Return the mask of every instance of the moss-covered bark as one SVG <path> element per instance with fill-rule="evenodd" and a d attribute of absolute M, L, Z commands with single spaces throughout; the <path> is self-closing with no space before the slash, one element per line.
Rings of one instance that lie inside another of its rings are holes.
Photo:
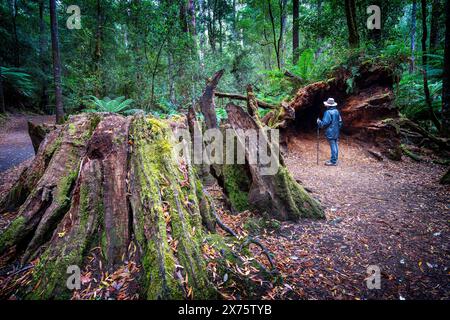
<path fill-rule="evenodd" d="M 292 177 L 284 165 L 281 157 L 277 157 L 273 144 L 267 138 L 260 125 L 247 113 L 238 106 L 229 103 L 226 108 L 228 113 L 228 120 L 235 132 L 239 143 L 245 147 L 246 166 L 248 169 L 245 175 L 250 182 L 250 188 L 248 194 L 248 203 L 256 208 L 261 212 L 265 213 L 280 220 L 296 220 L 303 217 L 308 218 L 325 218 L 323 210 L 317 201 L 310 196 Z M 278 168 L 274 174 L 265 174 L 263 165 L 259 163 L 250 163 L 251 153 L 255 154 L 259 151 L 257 146 L 251 145 L 246 146 L 245 130 L 255 130 L 258 134 L 259 141 L 263 140 L 270 151 L 267 153 L 272 155 L 272 166 Z M 238 189 L 236 180 L 231 180 L 231 190 Z M 240 197 L 243 193 L 238 193 Z"/>
<path fill-rule="evenodd" d="M 10 204 L 18 209 L 18 216 L 0 236 L 0 254 L 8 252 L 9 258 L 21 261 L 24 265 L 34 260 L 33 277 L 27 286 L 17 288 L 21 297 L 35 299 L 69 299 L 74 292 L 66 287 L 68 277 L 67 268 L 74 264 L 82 270 L 89 262 L 88 256 L 92 249 L 100 248 L 100 266 L 98 272 L 102 274 L 111 273 L 126 262 L 131 241 L 138 245 L 137 262 L 141 271 L 138 278 L 143 298 L 152 299 L 215 298 L 217 293 L 208 280 L 206 264 L 201 247 L 208 231 L 214 231 L 215 219 L 212 213 L 211 202 L 203 193 L 203 187 L 195 172 L 184 159 L 174 156 L 171 127 L 165 122 L 149 116 L 124 117 L 111 114 L 95 115 L 96 114 L 74 116 L 65 124 L 49 135 L 39 149 L 39 156 L 34 159 L 29 172 L 36 175 L 38 181 L 28 182 L 19 179 L 14 188 L 28 188 L 25 201 L 11 196 Z"/>
<path fill-rule="evenodd" d="M 131 202 L 136 238 L 143 251 L 144 281 L 144 290 L 147 298 L 152 299 L 160 298 L 167 299 L 174 299 L 191 297 L 196 298 L 212 298 L 215 294 L 208 282 L 205 265 L 201 252 L 201 245 L 204 235 L 200 205 L 198 179 L 183 159 L 177 159 L 171 150 L 173 143 L 168 125 L 156 119 L 150 118 L 139 118 L 134 121 L 132 135 L 134 139 L 130 165 L 131 169 Z"/>

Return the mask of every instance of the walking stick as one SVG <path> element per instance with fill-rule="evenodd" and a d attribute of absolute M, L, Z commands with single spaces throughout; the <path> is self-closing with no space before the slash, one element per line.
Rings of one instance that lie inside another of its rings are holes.
<path fill-rule="evenodd" d="M 320 132 L 319 126 L 317 126 L 317 142 L 316 146 L 317 144 L 316 160 L 316 164 L 319 165 L 319 136 L 320 138 L 319 134 L 319 130 Z"/>

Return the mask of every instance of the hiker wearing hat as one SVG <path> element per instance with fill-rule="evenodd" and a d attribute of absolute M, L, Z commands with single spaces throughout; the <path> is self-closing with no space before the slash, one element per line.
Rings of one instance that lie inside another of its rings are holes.
<path fill-rule="evenodd" d="M 317 119 L 317 124 L 319 128 L 325 128 L 325 135 L 330 145 L 331 153 L 331 159 L 324 164 L 328 166 L 333 166 L 337 165 L 338 155 L 338 147 L 339 131 L 342 126 L 342 119 L 339 112 L 336 108 L 337 104 L 333 98 L 328 98 L 328 100 L 323 102 L 327 109 L 325 112 L 322 120 Z"/>

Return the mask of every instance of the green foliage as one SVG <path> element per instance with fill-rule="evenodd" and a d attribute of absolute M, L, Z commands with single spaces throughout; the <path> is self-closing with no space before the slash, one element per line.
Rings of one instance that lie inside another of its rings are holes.
<path fill-rule="evenodd" d="M 395 91 L 397 94 L 396 99 L 396 103 L 403 115 L 411 119 L 418 121 L 429 119 L 428 109 L 426 105 L 423 83 L 423 75 L 420 69 L 419 69 L 412 73 L 405 71 L 402 76 Z M 442 102 L 442 83 L 443 55 L 438 53 L 436 54 L 428 54 L 429 66 L 427 70 L 428 78 L 428 83 L 433 109 L 436 114 L 440 114 Z"/>
<path fill-rule="evenodd" d="M 3 84 L 11 90 L 16 94 L 21 95 L 27 97 L 31 97 L 35 88 L 35 86 L 30 75 L 31 74 L 26 73 L 22 68 L 6 67 L 1 67 L 1 75 Z"/>
<path fill-rule="evenodd" d="M 307 80 L 311 78 L 313 69 L 314 67 L 314 50 L 311 48 L 306 48 L 301 54 L 299 58 L 298 63 L 294 66 L 293 67 L 292 71 L 297 74 L 304 79 Z"/>
<path fill-rule="evenodd" d="M 131 105 L 134 101 L 131 99 L 127 99 L 123 96 L 113 99 L 106 97 L 101 100 L 94 96 L 90 96 L 90 102 L 94 104 L 93 108 L 82 110 L 85 112 L 106 112 L 124 114 L 131 114 L 140 111 L 137 109 L 130 109 Z"/>

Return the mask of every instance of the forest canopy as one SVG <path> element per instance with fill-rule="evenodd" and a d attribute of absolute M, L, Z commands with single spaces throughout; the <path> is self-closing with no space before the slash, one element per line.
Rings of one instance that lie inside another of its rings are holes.
<path fill-rule="evenodd" d="M 397 87 L 397 103 L 402 113 L 416 120 L 431 120 L 438 126 L 429 111 L 430 103 L 436 117 L 441 121 L 445 10 L 443 0 L 424 1 L 425 7 L 418 1 L 371 1 L 203 0 L 120 1 L 104 0 L 81 0 L 74 3 L 67 1 L 49 1 L 55 4 L 61 65 L 62 106 L 67 114 L 103 106 L 101 101 L 123 97 L 129 101 L 129 109 L 141 109 L 154 114 L 172 114 L 185 109 L 200 96 L 205 80 L 218 70 L 226 69 L 218 91 L 244 93 L 247 83 L 253 83 L 258 99 L 277 104 L 293 95 L 300 83 L 304 84 L 326 79 L 334 68 L 344 65 L 352 72 L 356 72 L 354 65 L 355 59 L 366 60 L 376 58 L 401 65 Z M 0 4 L 0 37 L 2 44 L 0 50 L 5 108 L 12 110 L 19 108 L 55 113 L 55 94 L 53 81 L 50 7 L 48 1 L 31 1 L 11 0 Z M 379 5 L 381 29 L 368 29 L 367 24 L 372 12 L 366 12 L 369 5 Z M 422 69 L 427 68 L 429 94 L 424 94 Z M 224 105 L 219 105 L 218 116 L 225 116 Z M 419 45 L 425 31 L 425 47 Z M 422 55 L 428 59 L 423 67 Z"/>

